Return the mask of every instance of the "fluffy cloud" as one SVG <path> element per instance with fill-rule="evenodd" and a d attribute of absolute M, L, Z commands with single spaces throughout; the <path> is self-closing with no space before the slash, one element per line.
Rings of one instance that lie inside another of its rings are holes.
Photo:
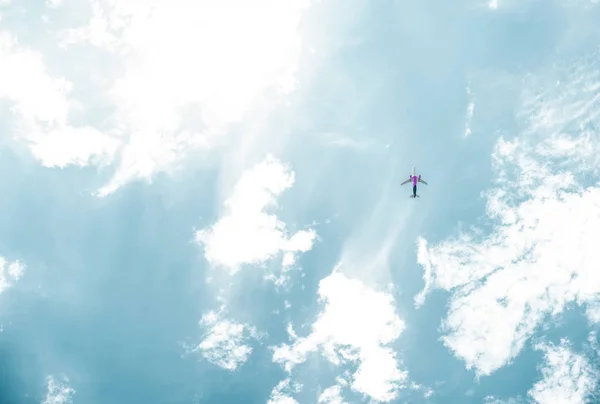
<path fill-rule="evenodd" d="M 318 404 L 345 404 L 342 396 L 341 386 L 335 385 L 324 390 L 321 394 L 318 399 Z"/>
<path fill-rule="evenodd" d="M 196 237 L 199 243 L 204 245 L 206 258 L 213 265 L 226 268 L 234 274 L 243 264 L 260 264 L 282 253 L 284 268 L 294 263 L 295 253 L 311 250 L 316 234 L 313 230 L 301 230 L 289 236 L 284 223 L 275 215 L 267 213 L 266 209 L 276 207 L 276 198 L 294 184 L 294 174 L 290 168 L 270 155 L 265 160 L 245 172 L 235 186 L 231 197 L 225 201 L 225 211 L 222 217 L 211 227 L 197 232 Z"/>
<path fill-rule="evenodd" d="M 550 343 L 538 343 L 533 348 L 544 353 L 544 362 L 539 368 L 541 379 L 537 381 L 527 393 L 528 401 L 521 396 L 515 397 L 504 400 L 489 396 L 484 399 L 485 404 L 514 404 L 535 403 L 541 404 L 562 403 L 580 403 L 589 402 L 597 386 L 598 373 L 588 359 L 572 350 L 571 344 L 566 339 L 562 339 L 558 345 Z M 595 348 L 595 333 L 590 334 L 591 346 Z"/>
<path fill-rule="evenodd" d="M 4 258 L 0 256 L 0 293 L 12 286 L 15 282 L 19 280 L 23 273 L 25 269 L 25 265 L 19 261 L 9 262 Z"/>
<path fill-rule="evenodd" d="M 302 42 L 298 30 L 301 18 L 310 2 L 299 0 L 283 2 L 260 0 L 251 4 L 237 0 L 213 1 L 153 0 L 146 2 L 134 0 L 90 0 L 92 12 L 89 21 L 82 26 L 62 29 L 59 33 L 61 58 L 68 57 L 73 71 L 86 72 L 77 75 L 77 85 L 85 86 L 87 102 L 76 99 L 71 94 L 75 84 L 67 78 L 54 77 L 47 72 L 43 59 L 59 56 L 51 53 L 43 54 L 18 44 L 16 38 L 5 32 L 0 32 L 0 97 L 10 101 L 18 120 L 12 132 L 30 146 L 34 156 L 45 166 L 52 167 L 116 164 L 116 171 L 110 181 L 98 190 L 97 196 L 109 195 L 130 181 L 140 179 L 151 180 L 156 172 L 177 170 L 191 153 L 217 147 L 232 123 L 240 121 L 250 111 L 294 90 Z M 81 105 L 90 113 L 102 112 L 103 127 L 79 126 L 73 117 Z M 86 59 L 80 59 L 81 50 L 91 46 L 102 50 L 105 65 L 88 65 Z M 65 7 L 60 0 L 47 0 L 48 7 Z M 101 109 L 88 100 L 102 100 Z"/>
<path fill-rule="evenodd" d="M 443 324 L 443 343 L 479 374 L 489 374 L 505 364 L 517 355 L 536 328 L 545 318 L 562 312 L 568 302 L 575 302 L 581 305 L 595 305 L 600 297 L 600 276 L 597 270 L 600 254 L 596 241 L 600 236 L 600 190 L 592 179 L 598 172 L 600 142 L 596 131 L 600 109 L 597 99 L 600 76 L 591 59 L 580 61 L 567 72 L 546 72 L 538 84 L 533 78 L 524 94 L 519 120 L 522 124 L 522 136 L 512 141 L 499 139 L 493 155 L 494 168 L 497 174 L 495 187 L 486 193 L 488 217 L 497 221 L 492 233 L 487 235 L 477 228 L 431 247 L 424 239 L 419 240 L 418 260 L 424 267 L 425 288 L 415 299 L 416 306 L 422 304 L 430 288 L 441 288 L 452 292 L 448 315 Z M 564 75 L 559 84 L 550 88 L 544 85 L 560 74 Z"/>
<path fill-rule="evenodd" d="M 187 353 L 191 353 L 198 352 L 208 361 L 227 370 L 234 371 L 238 369 L 248 358 L 252 352 L 252 347 L 247 344 L 247 341 L 259 338 L 259 335 L 254 327 L 238 323 L 225 319 L 218 313 L 211 311 L 204 315 L 201 321 L 201 325 L 207 329 L 204 339 L 195 347 L 187 347 Z"/>
<path fill-rule="evenodd" d="M 29 145 L 33 154 L 46 167 L 62 167 L 73 164 L 78 165 L 98 164 L 111 162 L 117 151 L 120 141 L 88 126 L 74 126 L 69 123 L 69 116 L 74 101 L 68 96 L 73 84 L 63 78 L 55 78 L 49 75 L 44 64 L 42 55 L 19 44 L 15 37 L 5 32 L 0 32 L 0 97 L 11 102 L 11 110 L 15 119 L 14 136 L 25 140 Z"/>
<path fill-rule="evenodd" d="M 86 166 L 90 164 L 98 165 L 102 165 L 112 161 L 120 145 L 118 140 L 105 135 L 91 127 L 76 128 L 69 126 L 50 130 L 33 139 L 30 143 L 30 149 L 33 155 L 46 167 L 64 167 L 68 165 L 73 165 Z"/>
<path fill-rule="evenodd" d="M 47 384 L 47 394 L 41 404 L 69 404 L 73 402 L 73 397 L 76 393 L 74 389 L 68 386 L 69 378 L 62 378 L 62 380 L 57 380 L 52 376 L 48 376 L 46 380 Z"/>
<path fill-rule="evenodd" d="M 273 390 L 270 398 L 267 404 L 298 404 L 298 401 L 293 398 L 290 394 L 296 393 L 300 390 L 302 386 L 296 383 L 291 383 L 290 379 L 286 379 L 278 383 L 278 384 Z"/>
<path fill-rule="evenodd" d="M 351 389 L 368 396 L 373 400 L 386 402 L 395 399 L 398 389 L 407 381 L 407 372 L 399 369 L 399 363 L 395 353 L 388 345 L 397 339 L 404 328 L 404 322 L 396 315 L 393 298 L 386 293 L 375 291 L 365 286 L 360 280 L 349 278 L 337 271 L 319 282 L 319 295 L 325 306 L 312 327 L 312 332 L 306 337 L 298 338 L 290 327 L 290 336 L 294 341 L 291 345 L 285 344 L 274 349 L 273 361 L 283 365 L 289 373 L 295 366 L 305 361 L 309 353 L 320 351 L 332 364 L 358 363 L 358 368 L 352 376 Z"/>
<path fill-rule="evenodd" d="M 589 399 L 589 394 L 594 391 L 597 383 L 598 373 L 594 371 L 591 365 L 586 358 L 573 352 L 566 340 L 562 340 L 558 346 L 550 344 L 536 344 L 536 349 L 544 352 L 545 362 L 541 369 L 542 379 L 535 384 L 528 394 L 536 403 L 544 404 L 559 403 L 582 403 Z"/>
<path fill-rule="evenodd" d="M 69 101 L 66 95 L 72 85 L 65 79 L 51 77 L 46 70 L 42 55 L 19 44 L 16 38 L 9 33 L 2 31 L 0 35 L 0 61 L 0 97 L 13 102 L 13 112 L 27 121 L 38 121 L 48 124 L 64 124 L 67 119 L 69 108 Z"/>
<path fill-rule="evenodd" d="M 239 120 L 268 94 L 286 94 L 294 89 L 301 44 L 298 28 L 302 14 L 309 3 L 302 1 L 281 2 L 266 0 L 249 3 L 237 0 L 213 1 L 154 0 L 150 2 L 93 0 L 91 19 L 86 26 L 65 30 L 62 34 L 62 46 L 67 47 L 77 44 L 90 44 L 106 51 L 123 65 L 122 74 L 110 86 L 108 94 L 117 110 L 118 128 L 128 134 L 122 157 L 113 180 L 100 190 L 100 195 L 107 195 L 132 179 L 141 178 L 150 179 L 156 171 L 171 169 L 188 152 L 214 145 L 216 137 L 224 134 L 230 124 Z"/>

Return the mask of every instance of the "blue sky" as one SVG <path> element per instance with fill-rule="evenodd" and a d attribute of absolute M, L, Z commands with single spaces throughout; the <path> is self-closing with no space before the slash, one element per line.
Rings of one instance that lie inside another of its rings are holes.
<path fill-rule="evenodd" d="M 597 400 L 600 351 L 596 334 L 600 318 L 599 233 L 600 66 L 598 56 L 600 5 L 592 0 L 402 1 L 369 2 L 357 0 L 223 1 L 0 0 L 0 271 L 0 402 L 17 403 L 342 403 L 582 403 Z M 429 186 L 419 186 L 420 199 L 409 199 L 410 186 L 401 186 L 414 164 Z"/>

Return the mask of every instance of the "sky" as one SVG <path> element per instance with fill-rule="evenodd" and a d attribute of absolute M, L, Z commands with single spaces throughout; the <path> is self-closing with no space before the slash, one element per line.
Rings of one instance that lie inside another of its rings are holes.
<path fill-rule="evenodd" d="M 458 0 L 454 1 L 276 0 L 0 0 L 0 403 L 262 403 L 266 404 L 419 403 L 592 403 L 600 400 L 600 249 L 596 246 L 600 235 L 600 3 L 596 0 Z M 419 184 L 419 198 L 411 199 L 407 180 L 414 165 L 428 185 Z"/>

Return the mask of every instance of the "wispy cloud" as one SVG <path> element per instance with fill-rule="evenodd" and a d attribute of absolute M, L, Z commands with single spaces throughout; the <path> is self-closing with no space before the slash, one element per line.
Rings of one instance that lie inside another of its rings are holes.
<path fill-rule="evenodd" d="M 46 5 L 51 8 L 57 8 L 63 5 L 64 1 L 65 0 L 46 0 Z"/>
<path fill-rule="evenodd" d="M 600 116 L 599 89 L 600 75 L 589 58 L 579 62 L 566 73 L 565 83 L 548 89 L 531 78 L 523 97 L 523 103 L 519 117 L 522 127 L 522 135 L 514 141 L 499 139 L 492 157 L 496 175 L 496 187 L 485 193 L 489 218 L 497 221 L 492 233 L 488 235 L 476 229 L 430 247 L 424 239 L 419 241 L 418 260 L 425 269 L 425 289 L 414 299 L 417 306 L 423 303 L 428 290 L 434 287 L 452 291 L 448 315 L 443 324 L 443 343 L 479 374 L 489 374 L 515 357 L 544 318 L 561 312 L 569 301 L 583 305 L 595 303 L 600 292 L 600 278 L 595 264 L 600 258 L 595 242 L 600 226 L 600 188 L 596 187 L 591 176 L 598 173 L 598 134 L 594 129 Z M 539 82 L 549 83 L 547 75 L 563 73 L 549 70 Z"/>
<path fill-rule="evenodd" d="M 208 361 L 227 370 L 234 371 L 247 361 L 253 349 L 247 342 L 258 339 L 260 336 L 256 329 L 250 325 L 242 324 L 223 318 L 222 313 L 218 313 L 214 311 L 210 311 L 204 315 L 200 323 L 206 330 L 203 340 L 196 346 L 185 346 L 187 354 L 198 352 Z"/>
<path fill-rule="evenodd" d="M 354 137 L 335 132 L 326 132 L 321 135 L 323 140 L 326 145 L 335 147 L 351 149 L 356 150 L 363 150 L 376 145 L 373 141 L 369 139 L 365 139 L 364 136 Z M 384 147 L 383 145 L 380 147 Z"/>
<path fill-rule="evenodd" d="M 470 136 L 472 132 L 471 128 L 475 105 L 470 87 L 467 87 L 466 90 L 468 98 L 468 102 L 467 107 L 465 121 L 466 119 L 465 126 L 465 131 L 464 135 L 465 137 Z"/>
<path fill-rule="evenodd" d="M 398 185 L 395 166 L 383 180 L 374 206 L 367 211 L 365 217 L 360 219 L 355 219 L 355 225 L 350 233 L 345 239 L 340 258 L 343 268 L 343 272 L 364 282 L 368 285 L 373 285 L 392 282 L 391 267 L 391 256 L 396 246 L 402 241 L 401 233 L 412 211 L 398 203 L 398 193 L 401 189 Z"/>
<path fill-rule="evenodd" d="M 526 401 L 521 397 L 514 398 L 510 398 L 505 400 L 500 399 L 493 396 L 486 396 L 483 401 L 484 404 L 526 404 Z"/>

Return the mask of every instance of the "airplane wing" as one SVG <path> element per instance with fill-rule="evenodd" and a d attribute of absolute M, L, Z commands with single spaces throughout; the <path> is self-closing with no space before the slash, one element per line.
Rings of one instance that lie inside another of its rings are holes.
<path fill-rule="evenodd" d="M 426 185 L 428 185 L 427 182 L 423 181 L 425 180 L 419 179 L 418 181 Z"/>
<path fill-rule="evenodd" d="M 403 185 L 411 181 L 410 177 L 409 179 L 408 179 L 400 184 L 401 185 Z"/>

